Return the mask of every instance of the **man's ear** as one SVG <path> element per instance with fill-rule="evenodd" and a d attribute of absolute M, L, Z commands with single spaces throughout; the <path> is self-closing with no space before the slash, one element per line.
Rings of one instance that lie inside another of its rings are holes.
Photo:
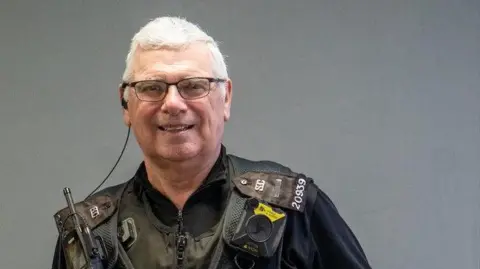
<path fill-rule="evenodd" d="M 123 118 L 124 124 L 128 127 L 132 126 L 131 125 L 130 117 L 128 111 L 128 103 L 125 99 L 124 97 L 126 88 L 126 86 L 123 82 L 119 87 L 119 95 L 121 104 L 123 108 L 122 114 L 123 112 Z"/>
<path fill-rule="evenodd" d="M 224 94 L 224 120 L 225 122 L 229 120 L 230 116 L 231 107 L 232 97 L 232 82 L 229 78 L 225 83 L 224 88 L 225 93 Z"/>
<path fill-rule="evenodd" d="M 128 127 L 132 126 L 131 125 L 130 116 L 128 110 L 123 110 L 123 118 L 124 124 Z"/>

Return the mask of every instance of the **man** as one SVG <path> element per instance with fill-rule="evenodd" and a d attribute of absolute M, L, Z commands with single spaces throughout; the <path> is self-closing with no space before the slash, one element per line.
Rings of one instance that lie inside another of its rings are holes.
<path fill-rule="evenodd" d="M 229 119 L 232 99 L 232 86 L 223 57 L 214 40 L 195 25 L 181 18 L 163 17 L 149 22 L 133 37 L 119 93 L 123 108 L 123 119 L 127 127 L 131 128 L 144 155 L 144 159 L 133 178 L 125 183 L 101 191 L 75 206 L 81 223 L 88 225 L 95 238 L 76 245 L 67 237 L 75 231 L 68 207 L 56 213 L 55 217 L 61 236 L 55 252 L 53 268 L 78 268 L 70 264 L 84 263 L 80 246 L 89 245 L 86 249 L 102 259 L 104 268 L 332 268 L 371 268 L 359 243 L 330 200 L 310 178 L 279 164 L 267 161 L 255 162 L 228 154 L 222 143 L 225 122 Z M 95 244 L 97 253 L 90 247 Z"/>

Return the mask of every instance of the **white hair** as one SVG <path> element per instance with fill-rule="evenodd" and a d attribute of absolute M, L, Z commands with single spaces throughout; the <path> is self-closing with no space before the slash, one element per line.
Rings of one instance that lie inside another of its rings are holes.
<path fill-rule="evenodd" d="M 222 78 L 228 78 L 227 68 L 224 57 L 218 47 L 217 42 L 197 25 L 179 17 L 160 17 L 151 21 L 141 28 L 133 37 L 131 41 L 130 49 L 126 58 L 126 66 L 122 77 L 123 81 L 127 82 L 131 80 L 133 76 L 132 63 L 136 50 L 140 48 L 144 50 L 167 49 L 182 49 L 193 43 L 202 42 L 206 44 L 212 55 L 213 66 L 212 75 Z M 127 100 L 128 94 L 126 90 L 123 97 Z M 225 93 L 225 87 L 222 87 L 222 92 Z"/>

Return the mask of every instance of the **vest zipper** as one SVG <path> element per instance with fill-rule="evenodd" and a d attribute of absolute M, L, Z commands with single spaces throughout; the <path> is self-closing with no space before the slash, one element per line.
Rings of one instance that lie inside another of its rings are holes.
<path fill-rule="evenodd" d="M 179 209 L 177 217 L 178 225 L 178 229 L 176 237 L 176 251 L 177 267 L 175 268 L 179 269 L 183 268 L 183 264 L 185 256 L 185 250 L 187 242 L 185 233 L 183 225 L 183 220 L 182 211 L 180 210 Z"/>

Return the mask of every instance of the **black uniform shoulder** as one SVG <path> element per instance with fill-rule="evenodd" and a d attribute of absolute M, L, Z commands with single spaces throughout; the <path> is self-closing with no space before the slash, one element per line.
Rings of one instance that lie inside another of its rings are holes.
<path fill-rule="evenodd" d="M 249 159 L 231 154 L 228 154 L 227 157 L 229 164 L 233 166 L 235 174 L 240 174 L 248 171 L 252 172 L 257 171 L 269 172 L 268 171 L 274 172 L 291 173 L 292 171 L 290 168 L 277 162 L 272 161 L 268 160 L 255 160 Z"/>
<path fill-rule="evenodd" d="M 283 208 L 295 211 L 304 212 L 306 204 L 313 204 L 317 187 L 311 178 L 302 173 L 296 172 L 284 165 L 277 162 L 266 160 L 262 160 L 256 161 L 232 155 L 228 155 L 230 167 L 230 171 L 233 171 L 232 181 L 237 190 L 246 196 L 253 197 Z"/>
<path fill-rule="evenodd" d="M 76 212 L 80 217 L 81 221 L 84 221 L 92 229 L 93 229 L 111 217 L 115 213 L 118 197 L 121 191 L 128 182 L 123 183 L 105 188 L 93 194 L 84 200 L 76 203 L 74 205 Z M 68 231 L 73 230 L 73 222 L 69 221 L 71 214 L 69 207 L 67 206 L 53 214 L 59 232 Z"/>

